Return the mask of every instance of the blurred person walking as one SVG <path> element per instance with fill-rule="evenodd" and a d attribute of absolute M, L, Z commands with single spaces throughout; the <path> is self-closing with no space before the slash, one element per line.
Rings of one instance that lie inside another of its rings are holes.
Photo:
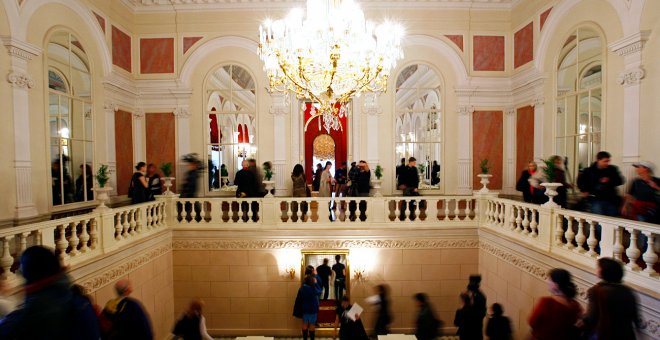
<path fill-rule="evenodd" d="M 556 268 L 551 270 L 548 275 L 547 283 L 551 296 L 541 298 L 536 304 L 528 319 L 533 339 L 540 340 L 548 340 L 565 339 L 567 340 L 578 339 L 580 334 L 577 323 L 581 316 L 583 311 L 581 306 L 575 299 L 577 292 L 577 287 L 572 281 L 572 277 L 570 273 L 563 269 Z"/>

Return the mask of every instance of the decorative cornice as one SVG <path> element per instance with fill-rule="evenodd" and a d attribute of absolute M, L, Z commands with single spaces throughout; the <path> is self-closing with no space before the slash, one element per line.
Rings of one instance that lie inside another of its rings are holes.
<path fill-rule="evenodd" d="M 28 89 L 34 87 L 34 82 L 32 78 L 29 74 L 20 72 L 10 72 L 7 76 L 7 81 L 12 84 L 13 87 L 22 88 Z"/>
<path fill-rule="evenodd" d="M 39 48 L 33 45 L 13 38 L 9 36 L 0 36 L 0 38 L 7 49 L 8 53 L 10 56 L 28 61 L 32 60 L 32 58 L 41 54 L 42 50 Z"/>
<path fill-rule="evenodd" d="M 172 244 L 168 241 L 167 243 L 158 247 L 134 256 L 131 256 L 128 261 L 100 272 L 98 274 L 80 281 L 79 284 L 84 288 L 86 293 L 91 293 L 136 270 L 142 266 L 171 251 L 172 249 Z"/>
<path fill-rule="evenodd" d="M 173 240 L 173 250 L 207 250 L 230 249 L 334 249 L 367 248 L 414 249 L 445 248 L 478 248 L 479 244 L 478 239 L 436 239 L 414 240 L 242 240 L 235 239 L 233 240 Z"/>
<path fill-rule="evenodd" d="M 620 56 L 626 56 L 641 52 L 646 41 L 647 41 L 651 31 L 645 30 L 647 31 L 641 31 L 614 42 L 608 45 L 611 51 L 616 53 Z"/>
<path fill-rule="evenodd" d="M 174 109 L 173 114 L 178 118 L 188 118 L 192 115 L 187 107 L 178 107 Z"/>
<path fill-rule="evenodd" d="M 514 254 L 483 240 L 479 240 L 479 248 L 522 270 L 542 280 L 546 280 L 548 269 L 544 268 L 537 264 L 531 262 L 524 258 Z"/>
<path fill-rule="evenodd" d="M 457 112 L 460 116 L 466 116 L 471 114 L 474 113 L 475 110 L 473 106 L 469 105 L 463 105 L 458 107 Z"/>
<path fill-rule="evenodd" d="M 639 85 L 641 81 L 645 76 L 645 71 L 640 67 L 630 69 L 623 72 L 619 75 L 618 80 L 619 84 L 626 86 Z"/>

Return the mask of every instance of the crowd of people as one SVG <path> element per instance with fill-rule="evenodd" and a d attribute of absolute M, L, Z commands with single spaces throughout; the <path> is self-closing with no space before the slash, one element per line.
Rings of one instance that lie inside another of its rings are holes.
<path fill-rule="evenodd" d="M 63 157 L 61 164 L 59 157 L 51 163 L 52 193 L 53 205 L 59 205 L 67 203 L 90 201 L 94 200 L 92 167 L 88 164 L 79 164 L 80 174 L 74 181 L 69 173 L 68 164 L 69 157 Z"/>
<path fill-rule="evenodd" d="M 316 164 L 316 169 L 312 176 L 312 191 L 318 192 L 318 197 L 332 197 L 333 193 L 336 197 L 367 197 L 371 188 L 371 171 L 367 162 L 361 159 L 359 162 L 352 162 L 349 170 L 347 167 L 347 162 L 342 162 L 341 166 L 335 170 L 334 176 L 331 172 L 332 162 L 327 161 L 324 166 L 320 163 Z M 301 187 L 308 185 L 307 183 L 293 178 L 302 174 L 303 179 L 305 177 L 303 165 L 297 164 L 292 174 L 294 197 L 312 196 L 308 189 L 303 196 Z"/>
<path fill-rule="evenodd" d="M 579 192 L 579 199 L 571 208 L 608 216 L 622 217 L 650 223 L 660 223 L 660 179 L 654 176 L 655 166 L 649 161 L 640 161 L 633 164 L 637 174 L 636 178 L 631 182 L 628 190 L 623 196 L 619 195 L 618 187 L 624 184 L 625 180 L 616 166 L 611 164 L 611 156 L 606 150 L 597 153 L 595 162 L 588 167 L 581 170 L 577 178 L 577 188 Z M 522 192 L 525 202 L 544 204 L 548 199 L 544 194 L 545 190 L 540 184 L 549 181 L 548 176 L 540 169 L 534 161 L 530 161 L 517 182 L 516 190 Z M 563 184 L 557 189 L 558 195 L 553 200 L 563 208 L 569 207 L 568 196 L 568 191 L 576 189 L 567 179 L 564 158 L 553 155 L 550 159 L 554 164 L 552 181 Z"/>

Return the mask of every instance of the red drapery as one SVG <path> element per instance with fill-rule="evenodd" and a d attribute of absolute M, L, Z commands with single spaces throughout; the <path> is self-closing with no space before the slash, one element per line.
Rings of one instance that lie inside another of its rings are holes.
<path fill-rule="evenodd" d="M 308 183 L 312 182 L 312 176 L 316 166 L 313 162 L 313 143 L 315 138 L 322 134 L 327 134 L 331 136 L 335 143 L 335 168 L 338 169 L 340 167 L 341 163 L 347 161 L 347 117 L 345 116 L 339 119 L 343 130 L 331 130 L 329 134 L 324 130 L 322 122 L 322 117 L 317 117 L 312 120 L 305 132 L 305 163 L 303 164 Z M 304 117 L 303 122 L 306 122 L 311 116 L 312 103 L 307 102 L 305 106 Z M 338 102 L 335 106 L 339 109 L 341 106 Z M 319 119 L 321 124 L 319 129 Z"/>

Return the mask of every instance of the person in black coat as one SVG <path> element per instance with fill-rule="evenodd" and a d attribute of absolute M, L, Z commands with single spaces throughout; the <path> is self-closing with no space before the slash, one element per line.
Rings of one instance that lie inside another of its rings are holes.
<path fill-rule="evenodd" d="M 436 318 L 434 313 L 428 301 L 428 296 L 424 293 L 418 293 L 413 295 L 418 307 L 418 312 L 416 320 L 416 328 L 415 335 L 418 340 L 432 340 L 437 338 L 439 334 L 438 330 L 441 324 L 440 320 Z"/>
<path fill-rule="evenodd" d="M 182 191 L 180 195 L 181 198 L 192 198 L 197 197 L 198 185 L 198 178 L 200 169 L 202 164 L 200 160 L 198 159 L 196 154 L 190 154 L 183 157 L 183 159 L 187 164 L 188 170 L 185 176 L 185 181 L 182 187 Z"/>
<path fill-rule="evenodd" d="M 242 169 L 237 172 L 235 176 L 234 183 L 237 187 L 236 194 L 236 198 L 257 197 L 254 191 L 256 187 L 256 180 L 255 176 L 253 172 L 249 170 L 249 164 L 247 160 L 242 160 Z"/>
<path fill-rule="evenodd" d="M 131 204 L 137 204 L 149 201 L 149 193 L 148 184 L 145 176 L 146 170 L 146 162 L 140 162 L 135 166 L 136 172 L 132 175 L 131 182 L 129 189 L 129 197 L 131 197 Z"/>
<path fill-rule="evenodd" d="M 366 161 L 362 160 L 359 163 L 359 171 L 357 175 L 357 186 L 358 190 L 355 196 L 367 197 L 369 195 L 371 174 L 369 167 Z"/>
<path fill-rule="evenodd" d="M 376 292 L 378 296 L 378 312 L 375 323 L 374 327 L 374 331 L 375 335 L 385 335 L 389 334 L 389 325 L 392 321 L 392 318 L 389 306 L 390 306 L 390 302 L 388 294 L 388 288 L 385 284 L 380 284 L 375 287 Z"/>
<path fill-rule="evenodd" d="M 316 169 L 314 173 L 313 178 L 312 185 L 313 191 L 319 191 L 320 185 L 321 176 L 323 169 L 323 168 L 320 162 L 316 165 Z"/>
<path fill-rule="evenodd" d="M 404 175 L 405 179 L 403 193 L 404 196 L 419 196 L 418 188 L 419 186 L 419 176 L 415 158 L 410 156 L 408 165 L 404 171 Z"/>
<path fill-rule="evenodd" d="M 480 339 L 481 335 L 480 328 L 475 327 L 475 322 L 479 320 L 476 315 L 476 311 L 472 302 L 471 296 L 466 293 L 461 293 L 460 296 L 462 307 L 455 312 L 454 324 L 457 328 L 457 332 L 456 335 L 462 340 Z"/>
<path fill-rule="evenodd" d="M 619 212 L 619 206 L 621 199 L 617 193 L 616 188 L 624 183 L 624 180 L 616 166 L 610 165 L 611 156 L 608 152 L 602 151 L 597 154 L 597 161 L 592 164 L 589 168 L 585 169 L 578 178 L 578 185 L 583 197 L 590 199 L 591 209 L 592 213 L 610 216 L 617 216 Z"/>
<path fill-rule="evenodd" d="M 492 316 L 488 320 L 486 328 L 486 334 L 489 338 L 489 340 L 512 340 L 512 331 L 511 322 L 508 317 L 503 316 L 503 310 L 502 306 L 498 303 L 494 303 L 491 307 L 492 312 Z"/>
<path fill-rule="evenodd" d="M 348 316 L 348 313 L 352 307 L 348 296 L 343 296 L 341 302 L 337 307 L 336 312 L 336 316 L 334 330 L 334 335 L 339 337 L 340 340 L 369 340 L 359 315 Z M 339 332 L 336 331 L 339 326 Z"/>
<path fill-rule="evenodd" d="M 539 189 L 535 189 L 533 185 L 530 184 L 529 180 L 538 170 L 537 164 L 533 161 L 529 161 L 526 170 L 523 170 L 520 176 L 516 185 L 516 190 L 522 192 L 524 201 L 528 203 L 534 203 L 534 191 Z"/>

